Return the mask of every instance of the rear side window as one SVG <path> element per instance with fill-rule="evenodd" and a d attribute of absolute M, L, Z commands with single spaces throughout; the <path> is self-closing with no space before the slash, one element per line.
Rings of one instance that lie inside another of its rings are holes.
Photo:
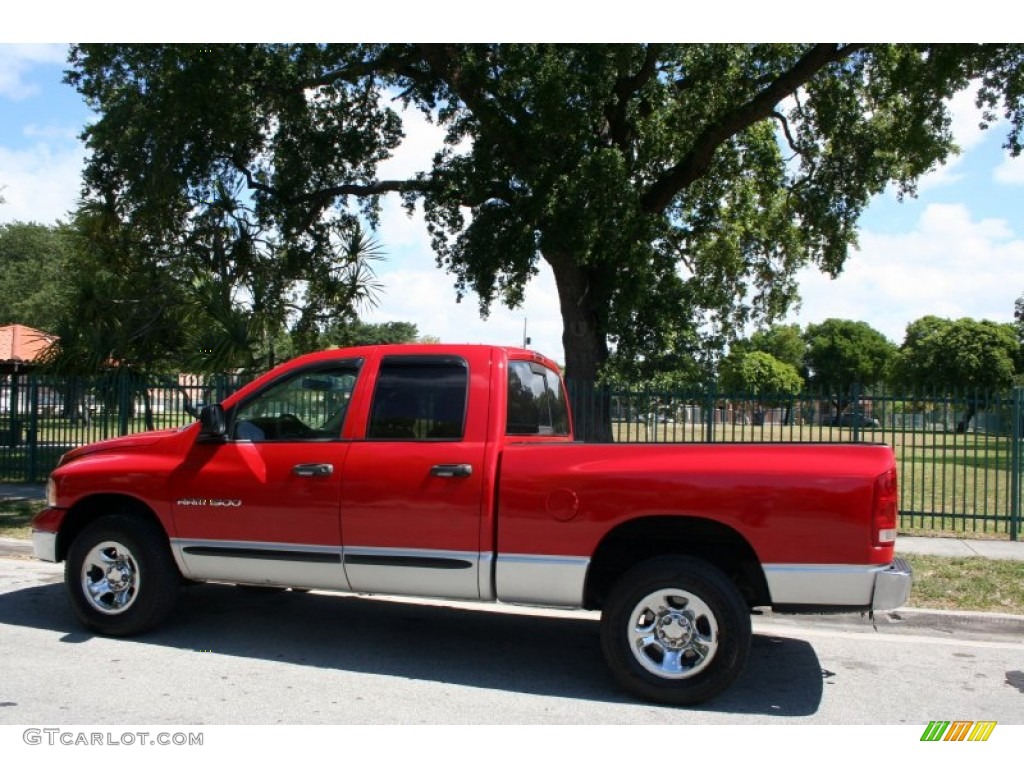
<path fill-rule="evenodd" d="M 385 358 L 381 365 L 371 408 L 367 438 L 386 440 L 457 440 L 462 438 L 464 433 L 469 369 L 462 358 L 417 356 Z"/>
<path fill-rule="evenodd" d="M 507 435 L 565 436 L 569 434 L 568 410 L 560 380 L 556 373 L 541 365 L 524 361 L 510 361 L 509 369 L 508 404 L 506 430 Z"/>

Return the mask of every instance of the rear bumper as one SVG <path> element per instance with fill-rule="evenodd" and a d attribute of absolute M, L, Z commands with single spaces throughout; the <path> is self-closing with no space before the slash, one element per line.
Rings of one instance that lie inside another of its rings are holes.
<path fill-rule="evenodd" d="M 890 610 L 902 606 L 909 597 L 912 575 L 910 567 L 904 560 L 897 558 L 887 565 L 816 564 L 770 564 L 763 567 L 771 597 L 773 610 L 790 613 Z"/>
<path fill-rule="evenodd" d="M 912 582 L 912 570 L 909 564 L 901 558 L 895 558 L 887 569 L 877 572 L 875 576 L 875 582 L 872 603 L 872 610 L 889 610 L 898 608 L 904 605 L 909 598 Z"/>

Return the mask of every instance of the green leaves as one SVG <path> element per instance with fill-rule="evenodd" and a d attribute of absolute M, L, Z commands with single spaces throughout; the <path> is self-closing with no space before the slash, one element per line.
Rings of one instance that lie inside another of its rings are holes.
<path fill-rule="evenodd" d="M 721 392 L 761 397 L 768 395 L 794 395 L 802 391 L 804 382 L 797 369 L 765 352 L 755 352 L 732 354 L 722 362 L 719 384 Z"/>
<path fill-rule="evenodd" d="M 204 211 L 225 187 L 251 215 L 247 222 L 274 242 L 271 269 L 293 277 L 304 262 L 321 308 L 360 296 L 360 290 L 338 291 L 325 265 L 338 263 L 330 239 L 361 221 L 375 226 L 380 195 L 398 191 L 408 207 L 421 200 L 438 264 L 452 274 L 460 292 L 476 291 L 484 313 L 495 300 L 517 307 L 542 258 L 555 271 L 565 328 L 567 374 L 592 382 L 613 348 L 620 362 L 711 355 L 750 323 L 769 323 L 783 316 L 796 299 L 796 270 L 811 263 L 834 275 L 842 270 L 863 209 L 889 183 L 911 195 L 920 176 L 953 153 L 947 99 L 978 78 L 987 121 L 1009 116 L 1009 150 L 1019 152 L 1024 110 L 1021 46 L 778 44 L 738 45 L 406 45 L 302 45 L 81 45 L 73 48 L 68 79 L 100 114 L 84 135 L 93 153 L 85 176 L 91 200 L 104 201 L 130 229 L 170 260 L 183 258 L 182 239 L 204 230 Z M 396 102 L 426 114 L 448 130 L 429 171 L 414 179 L 379 179 L 377 167 L 404 138 Z"/>
<path fill-rule="evenodd" d="M 896 353 L 896 346 L 883 335 L 864 322 L 830 318 L 819 324 L 810 324 L 804 334 L 807 347 L 805 359 L 811 383 L 824 391 L 843 392 L 852 384 L 874 385 L 886 382 Z"/>
<path fill-rule="evenodd" d="M 1016 364 L 1020 351 L 1015 327 L 1011 324 L 965 318 L 953 320 L 927 315 L 908 325 L 905 339 L 901 347 L 896 369 L 896 378 L 900 383 L 929 391 L 948 393 L 978 390 L 1005 390 L 1013 384 Z"/>

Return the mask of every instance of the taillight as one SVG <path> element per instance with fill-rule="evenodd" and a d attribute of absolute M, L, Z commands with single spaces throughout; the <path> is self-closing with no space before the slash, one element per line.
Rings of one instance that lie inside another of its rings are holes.
<path fill-rule="evenodd" d="M 874 486 L 872 514 L 872 537 L 874 546 L 893 546 L 895 542 L 897 533 L 898 507 L 898 493 L 897 472 L 895 466 L 876 478 Z"/>

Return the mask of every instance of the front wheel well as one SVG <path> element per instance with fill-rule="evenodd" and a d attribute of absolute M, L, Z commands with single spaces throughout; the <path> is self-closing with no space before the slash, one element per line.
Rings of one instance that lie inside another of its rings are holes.
<path fill-rule="evenodd" d="M 81 531 L 94 521 L 107 515 L 126 514 L 147 519 L 161 531 L 166 539 L 166 534 L 155 513 L 148 505 L 136 498 L 122 494 L 108 493 L 89 496 L 78 501 L 67 512 L 58 534 L 56 555 L 58 562 L 66 559 L 71 545 Z"/>
<path fill-rule="evenodd" d="M 629 521 L 610 531 L 597 547 L 589 565 L 584 591 L 584 607 L 593 610 L 602 609 L 612 589 L 621 576 L 644 561 L 661 556 L 689 556 L 709 563 L 717 568 L 734 583 L 749 608 L 771 604 L 770 594 L 761 564 L 749 542 L 733 528 L 712 520 L 691 517 L 653 516 Z"/>

